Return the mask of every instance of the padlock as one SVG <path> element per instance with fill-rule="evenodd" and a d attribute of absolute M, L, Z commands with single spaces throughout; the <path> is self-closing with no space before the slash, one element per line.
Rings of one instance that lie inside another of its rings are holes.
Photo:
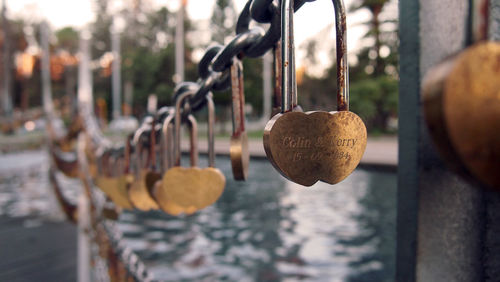
<path fill-rule="evenodd" d="M 293 0 L 285 0 L 281 2 L 282 25 L 282 99 L 281 112 L 274 116 L 266 125 L 263 139 L 266 155 L 275 168 L 285 177 L 301 185 L 310 186 L 320 180 L 330 184 L 338 183 L 347 177 L 358 166 L 366 147 L 367 135 L 366 128 L 360 117 L 349 111 L 348 92 L 348 77 L 346 27 L 345 10 L 342 0 L 334 0 L 337 37 L 337 111 L 332 112 L 316 111 L 306 112 L 294 111 L 294 107 L 297 100 L 295 74 L 293 35 Z"/>
<path fill-rule="evenodd" d="M 175 115 L 175 109 L 164 119 L 162 127 L 161 149 L 162 163 L 162 173 L 165 174 L 174 164 L 173 130 L 174 131 L 173 123 Z M 163 211 L 171 215 L 190 214 L 194 213 L 197 210 L 195 206 L 185 207 L 179 205 L 169 199 L 167 193 L 165 193 L 165 189 L 169 189 L 170 186 L 168 182 L 163 185 L 162 179 L 155 183 L 152 193 L 152 196 Z M 198 156 L 196 141 L 197 143 L 197 124 L 195 119 L 192 115 L 188 115 L 187 119 L 190 135 L 190 153 L 191 167 L 197 167 L 197 154 Z"/>
<path fill-rule="evenodd" d="M 500 68 L 500 42 L 487 41 L 487 21 L 488 1 L 470 1 L 474 6 L 470 7 L 469 12 L 467 48 L 459 53 L 449 57 L 439 64 L 431 68 L 426 74 L 422 82 L 422 98 L 425 117 L 429 132 L 442 157 L 453 170 L 468 180 L 474 183 L 481 183 L 496 189 L 500 189 Z M 472 23 L 482 22 L 476 29 Z"/>
<path fill-rule="evenodd" d="M 248 138 L 245 129 L 245 114 L 244 110 L 245 104 L 243 78 L 243 67 L 242 63 L 238 58 L 234 58 L 230 69 L 231 77 L 232 107 L 232 133 L 230 141 L 230 154 L 233 176 L 235 180 L 246 180 L 248 173 L 249 161 Z"/>
<path fill-rule="evenodd" d="M 105 158 L 101 157 L 98 162 L 99 171 L 104 172 L 96 178 L 96 184 L 111 200 L 118 207 L 125 209 L 134 209 L 128 197 L 129 178 L 124 173 L 125 158 L 124 153 L 120 148 L 110 150 L 105 154 Z"/>
<path fill-rule="evenodd" d="M 180 163 L 180 132 L 181 112 L 176 110 L 175 125 L 175 129 L 176 166 L 170 169 L 164 174 L 162 182 L 164 187 L 162 191 L 164 191 L 167 198 L 177 204 L 185 208 L 194 207 L 198 210 L 202 209 L 214 203 L 221 195 L 224 189 L 225 183 L 225 178 L 221 171 L 215 167 L 214 135 L 215 109 L 210 92 L 207 96 L 208 118 L 208 153 L 209 167 L 202 169 L 195 167 L 186 168 L 178 166 Z M 194 95 L 193 91 L 182 93 L 177 100 L 176 109 L 180 109 L 180 106 L 188 96 Z"/>
<path fill-rule="evenodd" d="M 152 126 L 149 137 L 149 149 L 150 147 L 148 158 L 148 166 L 145 178 L 146 189 L 150 195 L 154 185 L 157 181 L 161 179 L 162 176 L 160 172 L 157 168 L 156 152 L 157 150 L 157 136 L 161 130 L 161 126 L 154 117 L 153 121 Z"/>
<path fill-rule="evenodd" d="M 156 203 L 151 197 L 148 191 L 147 191 L 145 178 L 148 171 L 146 168 L 147 162 L 144 162 L 144 154 L 142 137 L 146 134 L 151 134 L 153 120 L 152 117 L 147 117 L 147 119 L 134 135 L 133 142 L 135 152 L 134 153 L 135 172 L 134 179 L 128 190 L 129 198 L 135 208 L 143 211 L 154 210 L 158 209 L 158 205 Z M 151 154 L 151 151 L 146 153 Z"/>

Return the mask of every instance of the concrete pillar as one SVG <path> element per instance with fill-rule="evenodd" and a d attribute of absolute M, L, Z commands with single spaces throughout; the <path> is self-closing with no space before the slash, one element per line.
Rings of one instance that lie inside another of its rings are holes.
<path fill-rule="evenodd" d="M 420 100 L 420 82 L 428 69 L 446 57 L 464 48 L 465 42 L 465 22 L 467 18 L 468 0 L 417 0 L 400 0 L 400 110 L 398 204 L 398 216 L 397 273 L 396 281 L 494 281 L 500 277 L 500 194 L 471 185 L 451 171 L 440 158 L 431 141 L 423 117 Z M 499 28 L 493 32 L 498 36 Z M 495 21 L 500 21 L 497 13 Z"/>

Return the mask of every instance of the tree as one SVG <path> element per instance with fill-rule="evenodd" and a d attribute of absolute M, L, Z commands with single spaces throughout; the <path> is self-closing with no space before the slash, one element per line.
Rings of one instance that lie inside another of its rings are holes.
<path fill-rule="evenodd" d="M 371 49 L 374 50 L 375 58 L 375 64 L 374 68 L 373 75 L 376 76 L 385 72 L 385 62 L 381 56 L 380 52 L 383 42 L 381 36 L 381 26 L 380 15 L 384 7 L 390 0 L 359 0 L 350 7 L 351 13 L 360 9 L 367 9 L 371 14 L 371 20 L 367 23 L 369 30 L 365 37 L 373 37 L 375 42 Z"/>
<path fill-rule="evenodd" d="M 235 25 L 237 17 L 236 10 L 234 5 L 233 0 L 216 0 L 210 23 L 210 28 L 212 32 L 211 36 L 211 40 L 220 44 L 224 44 L 226 39 L 229 35 L 234 34 L 235 29 Z"/>

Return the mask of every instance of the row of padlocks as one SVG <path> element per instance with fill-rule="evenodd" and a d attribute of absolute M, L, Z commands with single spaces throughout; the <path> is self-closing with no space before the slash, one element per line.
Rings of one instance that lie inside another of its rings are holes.
<path fill-rule="evenodd" d="M 279 65 L 281 99 L 280 112 L 274 115 L 264 129 L 263 143 L 267 157 L 279 173 L 288 179 L 304 186 L 311 186 L 319 180 L 333 185 L 343 180 L 358 166 L 366 147 L 367 133 L 363 120 L 349 110 L 348 70 L 345 10 L 342 0 L 334 0 L 337 38 L 337 110 L 332 112 L 318 111 L 303 112 L 297 102 L 295 75 L 293 32 L 293 12 L 305 2 L 281 1 L 281 9 L 268 20 L 275 22 L 277 13 L 281 22 L 277 37 L 264 47 L 262 38 L 271 37 L 272 26 L 266 33 L 260 28 L 241 28 L 235 38 L 225 46 L 210 47 L 200 62 L 198 82 L 182 82 L 175 90 L 174 106 L 160 109 L 152 115 L 145 118 L 137 131 L 126 139 L 124 146 L 113 147 L 97 135 L 98 128 L 90 126 L 93 116 L 82 116 L 82 126 L 87 135 L 86 152 L 90 174 L 95 183 L 117 207 L 122 209 L 161 210 L 172 215 L 191 214 L 216 202 L 224 191 L 225 177 L 215 166 L 214 134 L 215 110 L 211 92 L 231 87 L 233 119 L 230 154 L 233 175 L 236 180 L 245 180 L 248 176 L 249 150 L 245 128 L 242 55 L 258 57 L 274 46 L 283 46 Z M 449 59 L 429 72 L 423 86 L 423 98 L 430 130 L 445 158 L 461 173 L 470 178 L 492 187 L 499 187 L 500 129 L 498 98 L 499 81 L 497 77 L 500 61 L 500 49 L 498 43 L 486 42 L 484 34 L 476 40 L 481 41 L 457 56 Z M 208 112 L 208 165 L 204 168 L 198 167 L 197 135 L 197 123 L 193 113 L 207 106 Z M 181 164 L 181 129 L 184 125 L 188 128 L 190 140 L 190 165 Z M 77 162 L 67 162 L 58 153 L 53 153 L 56 165 L 69 176 L 78 176 Z M 68 141 L 54 146 L 63 151 L 69 147 Z M 245 8 L 248 18 L 252 1 Z"/>
<path fill-rule="evenodd" d="M 100 148 L 98 144 L 89 144 L 91 149 L 86 152 L 99 151 L 98 155 L 89 157 L 96 161 L 91 163 L 91 172 L 98 187 L 119 207 L 125 209 L 135 208 L 143 211 L 160 209 L 171 215 L 191 214 L 212 204 L 223 194 L 226 177 L 215 167 L 214 136 L 215 109 L 210 90 L 203 96 L 205 101 L 195 102 L 200 89 L 190 89 L 182 84 L 176 89 L 174 107 L 160 109 L 157 113 L 145 118 L 137 131 L 126 140 L 124 148 Z M 282 50 L 281 77 L 281 94 L 282 98 L 281 111 L 268 122 L 264 134 L 264 147 L 269 160 L 282 175 L 299 184 L 310 186 L 320 180 L 334 185 L 347 177 L 358 165 L 366 146 L 366 129 L 361 119 L 355 114 L 348 111 L 348 75 L 345 12 L 342 1 L 334 1 L 337 12 L 338 47 L 338 75 L 337 112 L 302 112 L 297 105 L 293 39 L 293 1 L 283 1 L 281 11 L 281 46 L 289 46 Z M 212 70 L 228 69 L 232 96 L 233 124 L 230 153 L 234 179 L 243 180 L 248 176 L 249 149 L 245 129 L 243 79 L 243 71 L 240 59 L 235 56 L 230 59 L 230 64 L 219 63 L 222 57 L 227 56 L 229 47 L 207 54 L 215 54 L 209 66 Z M 208 168 L 198 168 L 197 137 L 197 123 L 192 114 L 199 105 L 206 106 L 208 110 Z M 181 128 L 184 123 L 188 129 L 190 138 L 190 164 L 181 166 Z"/>

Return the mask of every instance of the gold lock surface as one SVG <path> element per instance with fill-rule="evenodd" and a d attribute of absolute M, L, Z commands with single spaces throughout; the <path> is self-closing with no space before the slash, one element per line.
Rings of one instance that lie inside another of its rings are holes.
<path fill-rule="evenodd" d="M 427 125 L 435 143 L 449 165 L 460 174 L 472 180 L 476 179 L 490 187 L 500 189 L 500 66 L 500 44 L 496 42 L 480 42 L 468 48 L 457 56 L 451 57 L 428 72 L 423 82 L 422 89 L 423 101 Z"/>

